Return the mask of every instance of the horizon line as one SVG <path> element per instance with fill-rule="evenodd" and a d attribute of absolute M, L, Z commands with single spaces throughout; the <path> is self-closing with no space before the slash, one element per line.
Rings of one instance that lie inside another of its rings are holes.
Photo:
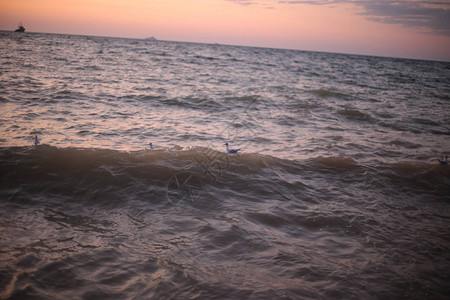
<path fill-rule="evenodd" d="M 289 51 L 312 52 L 318 53 L 333 54 L 354 56 L 371 57 L 391 59 L 398 59 L 420 61 L 434 62 L 445 63 L 450 63 L 450 59 L 448 60 L 443 60 L 420 58 L 402 57 L 382 55 L 367 54 L 361 53 L 354 53 L 338 52 L 319 50 L 310 50 L 267 46 L 242 45 L 221 43 L 217 42 L 208 42 L 186 41 L 166 40 L 157 38 L 153 36 L 157 40 L 147 41 L 150 42 L 163 42 L 184 43 L 214 45 L 237 47 L 259 48 L 266 49 L 285 50 Z M 119 39 L 125 39 L 146 41 L 147 38 L 132 37 L 112 36 L 89 34 L 66 33 L 48 32 L 35 32 L 31 31 L 19 32 L 15 32 L 14 30 L 10 30 L 0 29 L 0 32 L 7 32 L 17 34 L 25 34 L 29 33 L 34 34 L 52 34 L 57 35 L 78 36 Z"/>

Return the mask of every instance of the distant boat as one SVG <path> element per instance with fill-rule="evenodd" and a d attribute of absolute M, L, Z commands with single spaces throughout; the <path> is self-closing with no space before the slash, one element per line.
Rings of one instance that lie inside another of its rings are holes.
<path fill-rule="evenodd" d="M 151 36 L 152 37 L 145 38 L 145 40 L 150 41 L 157 41 L 157 39 L 155 37 Z"/>
<path fill-rule="evenodd" d="M 19 25 L 19 27 L 14 31 L 17 32 L 25 32 L 25 29 L 23 25 L 22 24 L 21 22 Z"/>

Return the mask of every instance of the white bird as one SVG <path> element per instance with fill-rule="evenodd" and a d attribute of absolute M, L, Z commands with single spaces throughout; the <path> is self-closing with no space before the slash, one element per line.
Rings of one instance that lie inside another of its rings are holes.
<path fill-rule="evenodd" d="M 150 142 L 149 145 L 150 146 L 150 150 L 154 150 L 154 148 L 152 144 L 152 142 Z"/>
<path fill-rule="evenodd" d="M 35 135 L 34 144 L 36 147 L 39 143 L 40 145 L 40 142 L 37 136 L 38 135 Z"/>
<path fill-rule="evenodd" d="M 444 160 L 439 160 L 438 158 L 438 162 L 443 165 L 448 165 L 448 157 L 447 154 L 444 158 Z"/>
<path fill-rule="evenodd" d="M 241 150 L 242 149 L 231 149 L 229 148 L 229 144 L 227 143 L 223 144 L 226 146 L 226 153 L 230 154 L 234 154 Z"/>

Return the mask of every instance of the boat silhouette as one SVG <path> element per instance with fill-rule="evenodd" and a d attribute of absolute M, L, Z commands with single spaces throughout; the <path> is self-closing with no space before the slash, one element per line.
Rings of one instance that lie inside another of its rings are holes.
<path fill-rule="evenodd" d="M 17 29 L 16 28 L 15 32 L 25 32 L 25 29 L 23 25 L 21 24 L 23 23 L 19 23 L 19 25 Z"/>

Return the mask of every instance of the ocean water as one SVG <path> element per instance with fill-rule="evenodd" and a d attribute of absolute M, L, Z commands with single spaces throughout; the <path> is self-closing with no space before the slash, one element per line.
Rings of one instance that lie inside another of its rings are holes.
<path fill-rule="evenodd" d="M 449 299 L 450 287 L 450 166 L 440 165 L 436 160 L 450 153 L 450 63 L 263 48 L 51 34 L 0 32 L 0 299 Z M 225 142 L 242 150 L 236 155 L 224 154 Z M 40 145 L 34 147 L 34 135 L 40 139 Z"/>

